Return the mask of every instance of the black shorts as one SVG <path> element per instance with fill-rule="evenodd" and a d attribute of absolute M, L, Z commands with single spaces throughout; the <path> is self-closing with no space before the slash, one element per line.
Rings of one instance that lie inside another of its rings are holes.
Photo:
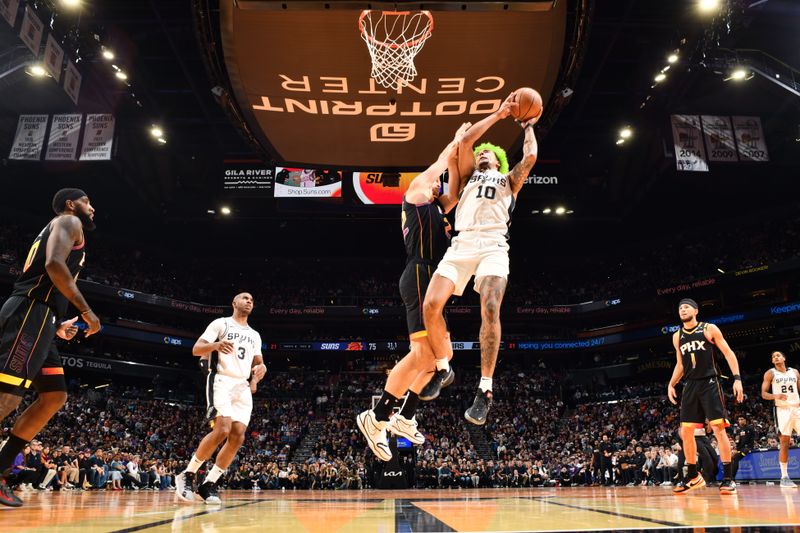
<path fill-rule="evenodd" d="M 413 340 L 428 336 L 424 323 L 422 309 L 424 299 L 428 286 L 436 268 L 435 264 L 423 262 L 408 262 L 401 276 L 399 286 L 401 297 L 406 308 L 407 322 L 410 339 Z"/>
<path fill-rule="evenodd" d="M 722 423 L 727 427 L 731 426 L 729 420 L 721 387 L 716 377 L 694 380 L 687 380 L 684 386 L 681 398 L 680 411 L 680 421 L 682 426 L 688 425 L 696 427 L 704 427 L 706 418 L 712 424 Z"/>
<path fill-rule="evenodd" d="M 33 385 L 38 392 L 67 391 L 62 364 L 54 342 L 58 321 L 52 309 L 43 303 L 24 297 L 16 296 L 8 299 L 0 309 L 0 392 L 15 394 L 21 396 Z"/>

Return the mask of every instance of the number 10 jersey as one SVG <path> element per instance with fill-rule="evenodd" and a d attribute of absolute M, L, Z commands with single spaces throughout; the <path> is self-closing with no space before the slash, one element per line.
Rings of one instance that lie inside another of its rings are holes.
<path fill-rule="evenodd" d="M 486 171 L 476 170 L 468 180 L 461 194 L 456 212 L 455 227 L 457 232 L 479 231 L 486 235 L 500 235 L 508 239 L 512 213 L 515 204 L 515 200 L 508 177 L 498 171 L 490 169 Z"/>

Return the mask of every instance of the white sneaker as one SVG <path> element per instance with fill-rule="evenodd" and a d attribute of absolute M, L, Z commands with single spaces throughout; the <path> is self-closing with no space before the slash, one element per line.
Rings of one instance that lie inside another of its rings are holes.
<path fill-rule="evenodd" d="M 425 438 L 418 430 L 418 426 L 415 417 L 408 419 L 398 413 L 391 418 L 386 427 L 387 431 L 397 436 L 404 437 L 414 444 L 419 445 L 424 444 Z"/>
<path fill-rule="evenodd" d="M 194 473 L 184 471 L 175 476 L 175 497 L 176 501 L 187 502 L 194 502 L 195 500 L 194 494 L 192 490 L 193 485 Z M 135 489 L 139 488 L 134 484 Z"/>
<path fill-rule="evenodd" d="M 782 477 L 780 481 L 780 487 L 783 488 L 797 488 L 797 485 L 788 477 Z"/>
<path fill-rule="evenodd" d="M 386 427 L 389 422 L 377 420 L 373 411 L 370 409 L 359 414 L 356 419 L 358 427 L 366 439 L 370 448 L 377 457 L 383 461 L 389 461 L 393 457 L 388 443 Z"/>

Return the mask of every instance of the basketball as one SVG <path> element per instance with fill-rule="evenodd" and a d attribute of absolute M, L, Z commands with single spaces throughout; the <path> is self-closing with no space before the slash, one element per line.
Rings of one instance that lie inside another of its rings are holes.
<path fill-rule="evenodd" d="M 512 115 L 518 122 L 525 122 L 540 115 L 542 111 L 543 105 L 541 95 L 535 90 L 529 87 L 524 87 L 517 90 L 515 99 L 518 105 L 515 113 L 512 109 Z"/>

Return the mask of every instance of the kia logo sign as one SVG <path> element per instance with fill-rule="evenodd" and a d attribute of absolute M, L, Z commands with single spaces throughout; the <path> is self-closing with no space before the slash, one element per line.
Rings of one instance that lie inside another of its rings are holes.
<path fill-rule="evenodd" d="M 383 473 L 384 478 L 385 477 L 398 477 L 403 475 L 403 471 L 387 471 Z"/>

